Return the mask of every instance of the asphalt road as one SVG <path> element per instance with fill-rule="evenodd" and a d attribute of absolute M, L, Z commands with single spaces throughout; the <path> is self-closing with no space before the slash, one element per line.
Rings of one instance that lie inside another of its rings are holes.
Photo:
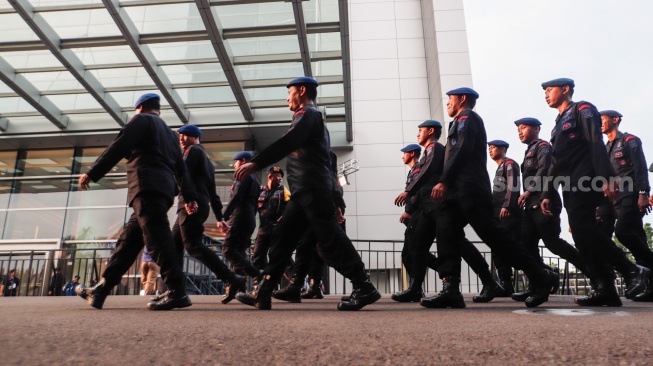
<path fill-rule="evenodd" d="M 625 300 L 622 308 L 581 308 L 574 305 L 571 297 L 553 296 L 550 302 L 533 311 L 510 299 L 498 299 L 488 304 L 474 304 L 467 295 L 467 309 L 447 310 L 424 309 L 417 304 L 398 304 L 385 295 L 382 300 L 357 312 L 340 312 L 335 309 L 339 297 L 331 296 L 323 300 L 309 300 L 297 305 L 274 301 L 272 311 L 262 311 L 234 302 L 223 306 L 215 296 L 193 296 L 191 308 L 163 312 L 152 312 L 145 309 L 146 298 L 137 296 L 110 296 L 103 310 L 92 309 L 83 299 L 70 297 L 34 297 L 0 298 L 0 319 L 2 326 L 0 365 L 326 365 L 651 365 L 653 361 L 653 303 L 636 303 Z"/>

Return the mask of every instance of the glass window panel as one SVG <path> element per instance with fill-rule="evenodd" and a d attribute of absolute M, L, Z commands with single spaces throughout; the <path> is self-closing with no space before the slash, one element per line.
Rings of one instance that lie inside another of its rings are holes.
<path fill-rule="evenodd" d="M 20 97 L 5 97 L 0 99 L 0 110 L 3 113 L 29 112 L 35 111 L 35 108 L 33 107 L 22 98 Z"/>
<path fill-rule="evenodd" d="M 344 89 L 343 84 L 327 84 L 325 85 L 321 85 L 318 89 L 318 105 L 319 103 L 319 98 L 322 97 L 339 97 L 344 96 Z"/>
<path fill-rule="evenodd" d="M 89 72 L 96 77 L 105 88 L 150 85 L 155 88 L 155 84 L 150 76 L 143 67 L 134 67 L 130 68 L 116 68 L 110 69 L 90 70 Z"/>
<path fill-rule="evenodd" d="M 302 2 L 304 13 L 305 22 L 308 23 L 331 22 L 339 22 L 339 13 L 338 0 L 310 0 Z"/>
<path fill-rule="evenodd" d="M 118 127 L 116 121 L 112 118 L 108 118 L 105 111 L 101 109 L 101 112 L 95 113 L 74 113 L 66 115 L 69 117 L 67 130 L 72 131 L 88 130 L 107 129 L 114 129 Z"/>
<path fill-rule="evenodd" d="M 337 51 L 341 49 L 340 35 L 339 31 L 335 33 L 329 33 L 309 34 L 307 35 L 309 48 L 310 52 L 325 51 Z"/>
<path fill-rule="evenodd" d="M 57 239 L 61 237 L 65 209 L 49 210 L 37 210 L 11 211 L 7 212 L 5 228 L 3 235 L 3 239 Z"/>
<path fill-rule="evenodd" d="M 146 45 L 141 47 L 148 47 L 152 52 L 158 61 L 165 61 L 185 59 L 185 60 L 211 58 L 217 61 L 217 57 L 210 41 L 194 41 L 192 42 L 183 42 L 152 44 Z"/>
<path fill-rule="evenodd" d="M 270 54 L 296 53 L 300 52 L 299 47 L 298 36 L 290 35 L 288 36 L 281 36 L 259 37 L 250 38 L 230 39 L 226 41 L 230 46 L 234 56 L 245 56 Z"/>
<path fill-rule="evenodd" d="M 54 95 L 50 95 L 46 97 L 61 110 L 67 111 L 71 110 L 84 109 L 101 109 L 103 108 L 91 94 L 86 93 L 84 94 L 74 94 Z"/>
<path fill-rule="evenodd" d="M 36 51 L 6 52 L 0 53 L 0 57 L 4 58 L 15 69 L 27 68 L 54 67 L 61 67 L 62 65 L 50 51 L 44 50 L 40 50 Z"/>
<path fill-rule="evenodd" d="M 62 39 L 73 38 L 112 36 L 122 35 L 109 13 L 106 9 L 86 9 L 84 10 L 78 10 L 50 12 L 39 13 Z"/>
<path fill-rule="evenodd" d="M 35 208 L 42 208 L 65 207 L 67 201 L 71 180 L 69 179 L 39 179 L 35 180 L 20 180 L 15 182 L 14 193 L 10 196 L 9 209 L 22 208 L 30 209 Z"/>
<path fill-rule="evenodd" d="M 17 151 L 2 151 L 0 154 L 0 178 L 6 178 L 13 177 L 15 172 L 16 159 Z M 2 188 L 0 188 L 0 193 L 2 193 Z M 0 203 L 0 209 L 2 206 Z"/>
<path fill-rule="evenodd" d="M 234 102 L 235 98 L 230 87 L 211 87 L 209 88 L 198 88 L 180 89 L 176 89 L 185 104 L 202 103 L 211 103 Z"/>
<path fill-rule="evenodd" d="M 246 89 L 247 94 L 252 101 L 269 100 L 279 100 L 286 99 L 288 94 L 286 87 L 274 87 L 270 88 L 258 88 Z"/>
<path fill-rule="evenodd" d="M 196 5 L 187 3 L 185 4 L 151 5 L 139 7 L 127 7 L 123 8 L 133 22 L 140 33 L 148 34 L 154 33 L 186 31 L 205 30 L 204 25 Z"/>
<path fill-rule="evenodd" d="M 107 94 L 112 96 L 121 107 L 126 108 L 133 111 L 135 101 L 142 95 L 146 93 L 155 93 L 161 95 L 161 92 L 157 89 L 153 89 L 149 90 L 128 91 L 122 92 L 112 92 Z M 160 101 L 160 105 L 164 108 L 169 107 L 169 102 L 163 96 Z"/>
<path fill-rule="evenodd" d="M 19 171 L 22 171 L 22 176 L 67 176 L 71 174 L 72 163 L 73 159 L 73 149 L 59 149 L 55 150 L 28 150 L 25 159 L 19 159 L 17 166 Z"/>
<path fill-rule="evenodd" d="M 299 75 L 304 75 L 303 66 L 301 62 L 291 62 L 289 63 L 256 64 L 252 65 L 240 65 L 236 67 L 244 80 L 266 79 L 281 78 L 293 78 Z"/>
<path fill-rule="evenodd" d="M 111 47 L 104 47 L 84 48 L 72 49 L 72 52 L 86 65 L 97 65 L 123 63 L 139 63 L 139 60 L 129 46 L 113 46 Z"/>
<path fill-rule="evenodd" d="M 126 207 L 124 208 L 81 209 L 71 209 L 67 210 L 65 221 L 63 236 L 64 240 L 100 240 L 113 239 L 117 238 L 120 234 L 124 225 Z"/>
<path fill-rule="evenodd" d="M 59 90 L 78 89 L 83 89 L 83 87 L 71 73 L 67 71 L 59 71 L 55 72 L 49 72 L 27 73 L 22 74 L 32 85 L 41 91 Z"/>
<path fill-rule="evenodd" d="M 94 164 L 98 157 L 105 151 L 106 147 L 97 147 L 95 148 L 84 148 L 81 153 L 81 156 L 76 156 L 75 159 L 76 164 L 80 164 L 80 173 L 86 173 L 90 167 Z M 104 182 L 101 180 L 97 183 L 105 188 L 99 188 L 100 189 L 120 189 L 125 183 L 119 179 L 126 179 L 124 178 L 118 178 L 112 177 L 111 179 L 116 179 L 115 183 L 109 182 Z M 126 166 L 127 160 L 123 158 L 118 164 L 109 171 L 109 173 L 126 173 Z M 109 177 L 106 177 L 102 179 L 109 179 Z M 122 204 L 120 203 L 114 203 L 115 204 Z M 92 184 L 91 188 L 93 188 Z"/>
<path fill-rule="evenodd" d="M 4 180 L 0 181 L 0 210 L 4 210 L 8 208 L 8 205 L 10 196 L 12 189 L 13 181 L 9 180 Z M 0 222 L 0 226 L 1 228 L 3 222 L 1 220 Z"/>
<path fill-rule="evenodd" d="M 244 147 L 244 142 L 221 142 L 203 143 L 205 150 L 216 169 L 233 169 L 233 156 L 238 152 L 243 151 Z M 229 177 L 225 178 L 227 176 L 216 173 L 216 185 L 225 185 L 230 186 L 233 181 L 233 173 L 228 173 Z"/>
<path fill-rule="evenodd" d="M 214 17 L 217 16 L 224 29 L 232 28 L 255 27 L 266 26 L 295 24 L 293 9 L 291 2 L 276 2 L 274 3 L 244 4 L 225 6 L 213 6 L 212 10 Z"/>
<path fill-rule="evenodd" d="M 10 94 L 14 93 L 13 89 L 12 89 L 4 83 L 0 81 L 0 94 L 2 93 L 6 93 Z"/>
<path fill-rule="evenodd" d="M 2 34 L 2 42 L 27 41 L 39 40 L 38 36 L 34 33 L 21 17 L 21 16 L 15 13 L 10 14 L 0 14 L 0 34 Z"/>
<path fill-rule="evenodd" d="M 173 84 L 199 82 L 217 82 L 228 81 L 219 63 L 214 63 L 190 64 L 180 65 L 160 66 Z"/>
<path fill-rule="evenodd" d="M 91 183 L 89 190 L 81 191 L 75 183 L 74 187 L 75 191 L 70 192 L 68 207 L 112 206 L 127 206 L 127 181 L 125 176 L 115 177 L 110 176 L 101 178 L 97 183 Z"/>
<path fill-rule="evenodd" d="M 314 76 L 341 75 L 343 74 L 342 67 L 342 60 L 329 60 L 327 61 L 320 61 L 312 63 L 312 69 L 314 73 Z"/>
<path fill-rule="evenodd" d="M 95 4 L 102 3 L 102 0 L 30 0 L 31 4 L 36 7 L 41 6 L 49 6 L 70 5 L 78 5 Z"/>

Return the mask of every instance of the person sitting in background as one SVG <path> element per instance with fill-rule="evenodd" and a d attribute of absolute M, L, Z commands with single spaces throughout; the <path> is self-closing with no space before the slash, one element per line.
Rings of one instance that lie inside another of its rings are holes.
<path fill-rule="evenodd" d="M 73 279 L 64 286 L 63 291 L 63 295 L 66 296 L 76 296 L 75 288 L 79 285 L 80 276 L 76 275 Z"/>

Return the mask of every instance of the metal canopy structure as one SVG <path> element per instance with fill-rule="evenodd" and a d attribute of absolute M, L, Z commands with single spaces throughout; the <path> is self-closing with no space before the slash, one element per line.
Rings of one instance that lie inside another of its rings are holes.
<path fill-rule="evenodd" d="M 141 93 L 154 92 L 161 94 L 163 118 L 172 128 L 193 122 L 205 129 L 240 129 L 239 135 L 268 138 L 270 133 L 289 121 L 285 85 L 289 79 L 303 75 L 313 76 L 321 82 L 317 104 L 323 109 L 333 130 L 343 133 L 343 142 L 351 141 L 351 110 L 347 0 L 9 0 L 0 4 L 0 140 L 13 141 L 19 138 L 104 134 L 114 132 L 127 122 L 133 110 L 133 103 Z M 266 137 L 257 135 L 266 130 Z"/>

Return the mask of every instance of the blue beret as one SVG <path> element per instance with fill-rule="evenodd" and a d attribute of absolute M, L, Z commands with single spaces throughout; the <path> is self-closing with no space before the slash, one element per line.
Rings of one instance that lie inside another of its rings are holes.
<path fill-rule="evenodd" d="M 251 152 L 247 151 L 241 151 L 243 152 L 239 152 L 234 155 L 233 160 L 239 160 L 244 159 L 251 160 L 253 156 L 253 155 Z"/>
<path fill-rule="evenodd" d="M 541 126 L 541 122 L 537 119 L 536 118 L 526 117 L 527 118 L 522 118 L 514 122 L 516 126 L 522 125 L 537 126 Z"/>
<path fill-rule="evenodd" d="M 421 146 L 417 144 L 411 144 L 407 145 L 403 148 L 402 147 L 401 151 L 404 152 L 421 151 Z"/>
<path fill-rule="evenodd" d="M 190 124 L 188 125 L 183 126 L 177 130 L 178 133 L 194 137 L 198 137 L 202 135 L 202 131 L 195 125 Z"/>
<path fill-rule="evenodd" d="M 319 86 L 319 82 L 313 78 L 311 77 L 307 77 L 303 76 L 305 77 L 299 77 L 292 80 L 285 86 L 288 88 L 294 85 L 299 85 L 306 84 L 310 85 Z"/>
<path fill-rule="evenodd" d="M 427 120 L 418 125 L 418 128 L 424 127 L 431 128 L 442 128 L 442 124 L 440 122 L 433 120 Z"/>
<path fill-rule="evenodd" d="M 599 112 L 600 115 L 605 115 L 611 117 L 623 117 L 623 115 L 617 111 L 613 110 L 604 110 Z"/>
<path fill-rule="evenodd" d="M 152 93 L 145 93 L 147 94 L 143 94 L 135 103 L 134 108 L 137 109 L 140 105 L 146 101 L 153 99 L 157 100 L 155 101 L 160 101 L 160 97 L 158 94 Z"/>
<path fill-rule="evenodd" d="M 267 173 L 270 174 L 278 173 L 282 176 L 280 177 L 284 177 L 284 173 L 282 169 L 279 167 L 270 167 L 267 169 Z"/>
<path fill-rule="evenodd" d="M 509 146 L 510 145 L 506 142 L 502 140 L 492 140 L 487 143 L 489 147 L 491 145 L 500 147 L 504 147 L 508 148 Z"/>
<path fill-rule="evenodd" d="M 445 94 L 450 95 L 466 95 L 471 96 L 477 99 L 479 98 L 479 94 L 474 90 L 472 88 L 466 87 L 460 87 L 462 88 L 457 88 L 449 91 Z"/>
<path fill-rule="evenodd" d="M 574 89 L 575 85 L 574 80 L 573 80 L 569 78 L 558 78 L 543 83 L 541 84 L 544 90 L 548 87 L 558 87 L 569 86 Z"/>

